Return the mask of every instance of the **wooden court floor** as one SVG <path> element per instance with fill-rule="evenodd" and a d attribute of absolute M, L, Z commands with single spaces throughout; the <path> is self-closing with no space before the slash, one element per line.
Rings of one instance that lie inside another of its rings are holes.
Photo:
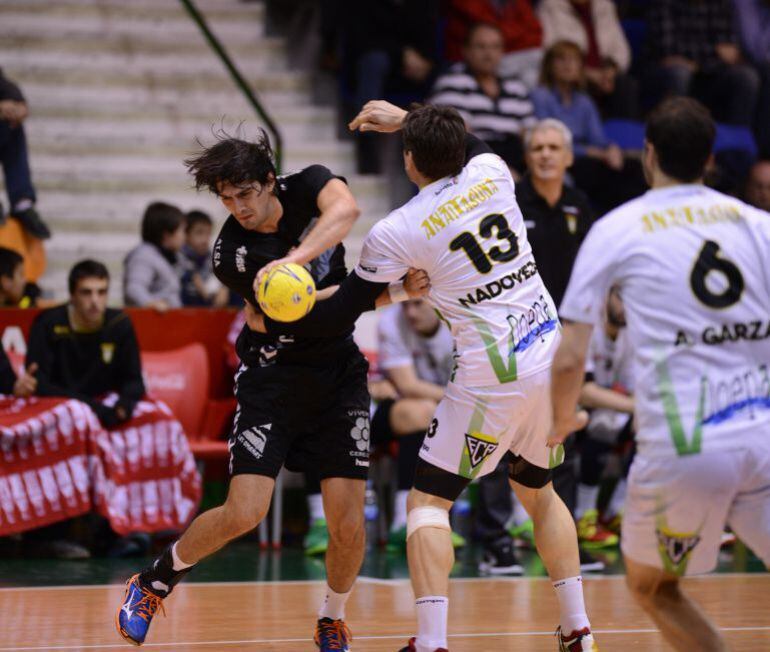
<path fill-rule="evenodd" d="M 310 640 L 316 610 L 323 593 L 323 584 L 316 581 L 290 582 L 190 583 L 180 585 L 166 604 L 167 617 L 156 616 L 146 648 L 151 651 L 241 651 L 310 652 L 316 649 Z M 511 579 L 453 579 L 450 594 L 450 652 L 504 651 L 553 652 L 557 649 L 553 635 L 557 622 L 557 606 L 550 583 L 544 579 L 517 578 Z M 118 585 L 103 586 L 0 589 L 0 652 L 67 650 L 109 650 L 130 649 L 114 630 L 114 614 L 124 591 Z M 724 630 L 734 650 L 751 651 L 770 650 L 770 574 L 726 574 L 686 580 L 685 587 Z M 354 652 L 397 652 L 414 629 L 413 598 L 407 581 L 360 578 L 348 605 L 348 620 L 354 632 Z M 620 576 L 586 578 L 586 597 L 592 624 L 602 651 L 650 652 L 668 649 L 650 621 L 632 601 Z"/>

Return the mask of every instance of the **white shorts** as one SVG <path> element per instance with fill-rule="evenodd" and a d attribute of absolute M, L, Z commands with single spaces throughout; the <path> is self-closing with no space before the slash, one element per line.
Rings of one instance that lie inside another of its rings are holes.
<path fill-rule="evenodd" d="M 437 407 L 434 420 L 426 435 L 420 453 L 420 458 L 437 467 L 469 479 L 483 476 L 493 471 L 503 456 L 509 451 L 536 466 L 546 469 L 551 468 L 561 461 L 563 453 L 547 447 L 546 442 L 551 430 L 550 368 L 520 380 L 490 387 L 464 387 L 449 382 L 444 397 Z"/>
<path fill-rule="evenodd" d="M 770 444 L 757 438 L 757 446 L 725 451 L 712 451 L 679 457 L 647 458 L 637 456 L 631 467 L 622 530 L 622 549 L 624 555 L 639 563 L 665 570 L 676 575 L 695 574 L 712 571 L 716 564 L 725 524 L 764 561 L 766 566 L 770 566 Z"/>

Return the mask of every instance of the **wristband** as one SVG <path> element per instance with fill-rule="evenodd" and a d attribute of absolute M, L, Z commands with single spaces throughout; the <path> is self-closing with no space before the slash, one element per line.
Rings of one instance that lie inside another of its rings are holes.
<path fill-rule="evenodd" d="M 390 298 L 393 303 L 397 303 L 407 301 L 411 298 L 410 297 L 406 290 L 403 282 L 398 281 L 390 284 L 389 283 L 388 290 Z"/>

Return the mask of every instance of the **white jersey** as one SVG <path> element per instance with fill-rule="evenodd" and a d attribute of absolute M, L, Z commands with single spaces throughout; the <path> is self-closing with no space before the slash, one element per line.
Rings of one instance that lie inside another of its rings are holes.
<path fill-rule="evenodd" d="M 603 319 L 594 328 L 586 359 L 586 373 L 590 374 L 597 385 L 627 395 L 632 395 L 634 388 L 633 353 L 626 328 L 621 328 L 614 340 L 605 333 Z M 597 439 L 614 441 L 614 437 L 626 426 L 630 418 L 628 414 L 605 408 L 593 408 L 590 413 L 590 418 L 587 428 L 588 432 Z"/>
<path fill-rule="evenodd" d="M 619 284 L 628 324 L 628 336 L 635 354 L 637 438 L 640 453 L 648 455 L 685 455 L 746 445 L 748 436 L 770 437 L 770 215 L 701 185 L 681 185 L 653 190 L 615 210 L 595 224 L 582 244 L 560 312 L 564 318 L 584 323 L 596 324 L 611 284 Z"/>
<path fill-rule="evenodd" d="M 428 299 L 448 325 L 455 340 L 457 366 L 454 383 L 471 387 L 498 385 L 531 375 L 549 366 L 558 343 L 558 320 L 554 304 L 537 271 L 521 212 L 516 202 L 514 184 L 506 164 L 495 154 L 482 154 L 472 158 L 457 177 L 442 179 L 423 188 L 418 195 L 375 225 L 365 240 L 356 274 L 372 282 L 392 282 L 404 276 L 410 266 L 423 269 L 429 273 L 432 287 Z"/>
<path fill-rule="evenodd" d="M 437 331 L 432 336 L 425 336 L 415 331 L 408 323 L 401 303 L 383 309 L 380 313 L 378 323 L 378 367 L 384 372 L 398 367 L 413 366 L 417 377 L 421 380 L 443 386 L 449 382 L 454 362 L 454 348 L 452 335 L 444 323 L 440 323 Z"/>

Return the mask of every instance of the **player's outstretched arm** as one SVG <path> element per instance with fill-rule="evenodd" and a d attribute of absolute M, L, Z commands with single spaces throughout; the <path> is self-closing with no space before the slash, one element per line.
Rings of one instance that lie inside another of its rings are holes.
<path fill-rule="evenodd" d="M 373 100 L 366 103 L 359 113 L 348 125 L 351 131 L 392 133 L 400 130 L 408 112 L 384 100 Z M 476 136 L 468 132 L 466 136 L 466 163 L 479 154 L 493 153 L 492 149 L 483 141 Z"/>
<path fill-rule="evenodd" d="M 283 258 L 272 261 L 260 269 L 254 281 L 254 290 L 256 295 L 261 278 L 273 267 L 281 264 L 290 263 L 304 265 L 341 242 L 348 234 L 361 212 L 350 190 L 344 181 L 335 178 L 328 181 L 318 195 L 316 201 L 319 212 L 318 220 L 299 245 L 293 249 Z"/>
<path fill-rule="evenodd" d="M 351 131 L 359 130 L 362 132 L 374 131 L 384 133 L 391 133 L 400 130 L 404 119 L 407 115 L 407 111 L 388 102 L 383 100 L 373 100 L 366 103 L 357 116 L 348 125 Z"/>

